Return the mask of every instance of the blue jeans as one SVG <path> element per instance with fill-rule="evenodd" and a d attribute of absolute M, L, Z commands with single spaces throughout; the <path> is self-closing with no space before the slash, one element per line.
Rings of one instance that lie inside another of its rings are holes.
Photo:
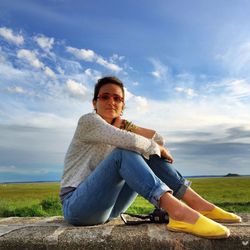
<path fill-rule="evenodd" d="M 130 206 L 136 197 L 138 193 L 153 204 L 158 207 L 160 198 L 165 192 L 172 192 L 177 198 L 181 198 L 185 192 L 188 185 L 186 181 L 166 160 L 162 159 L 156 155 L 151 156 L 149 160 L 145 159 L 139 154 L 132 151 L 116 148 L 99 164 L 96 168 L 74 191 L 67 195 L 63 202 L 63 209 L 64 217 L 70 224 L 77 225 L 92 225 L 104 223 L 118 216 Z"/>

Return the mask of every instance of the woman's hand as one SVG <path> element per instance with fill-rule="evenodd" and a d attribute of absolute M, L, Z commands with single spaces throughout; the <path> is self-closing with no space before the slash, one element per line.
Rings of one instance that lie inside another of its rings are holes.
<path fill-rule="evenodd" d="M 163 146 L 160 146 L 159 144 L 160 151 L 161 153 L 161 157 L 166 159 L 168 162 L 172 164 L 174 160 L 173 159 L 173 158 L 168 149 Z"/>
<path fill-rule="evenodd" d="M 114 126 L 118 128 L 124 128 L 121 126 L 124 126 L 124 121 L 120 116 L 116 118 L 115 118 L 113 123 L 111 124 Z"/>

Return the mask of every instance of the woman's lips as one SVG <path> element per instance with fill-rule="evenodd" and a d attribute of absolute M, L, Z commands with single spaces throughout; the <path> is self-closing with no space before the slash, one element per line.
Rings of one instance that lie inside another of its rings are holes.
<path fill-rule="evenodd" d="M 106 108 L 106 110 L 111 111 L 116 111 L 116 109 L 114 108 Z"/>

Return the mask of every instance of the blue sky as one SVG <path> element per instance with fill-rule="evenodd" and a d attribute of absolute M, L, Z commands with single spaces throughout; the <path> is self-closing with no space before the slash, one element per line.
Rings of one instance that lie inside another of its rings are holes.
<path fill-rule="evenodd" d="M 62 173 L 64 156 L 75 129 L 77 121 L 82 114 L 93 111 L 91 102 L 95 80 L 104 75 L 114 75 L 122 79 L 126 86 L 126 108 L 124 117 L 139 125 L 155 129 L 163 135 L 175 159 L 175 167 L 185 175 L 221 175 L 229 173 L 249 174 L 250 156 L 250 26 L 250 1 L 213 1 L 168 1 L 159 0 L 149 1 L 92 1 L 76 1 L 68 0 L 34 1 L 1 0 L 0 5 L 0 182 L 11 181 L 58 180 Z"/>

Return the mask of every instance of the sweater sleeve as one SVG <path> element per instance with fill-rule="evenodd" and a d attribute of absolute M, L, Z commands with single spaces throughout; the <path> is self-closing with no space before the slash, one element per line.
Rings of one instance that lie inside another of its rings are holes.
<path fill-rule="evenodd" d="M 151 155 L 156 154 L 160 157 L 160 149 L 157 143 L 152 139 L 148 139 L 144 137 L 115 127 L 106 122 L 104 119 L 97 114 L 91 113 L 83 116 L 79 119 L 78 126 L 76 132 L 80 141 L 87 143 L 101 143 L 110 145 L 126 149 L 137 152 L 141 154 L 147 158 Z"/>
<path fill-rule="evenodd" d="M 162 137 L 164 136 L 162 136 L 156 132 L 153 137 L 152 139 L 158 144 L 162 146 L 164 146 L 165 142 L 164 138 Z"/>

